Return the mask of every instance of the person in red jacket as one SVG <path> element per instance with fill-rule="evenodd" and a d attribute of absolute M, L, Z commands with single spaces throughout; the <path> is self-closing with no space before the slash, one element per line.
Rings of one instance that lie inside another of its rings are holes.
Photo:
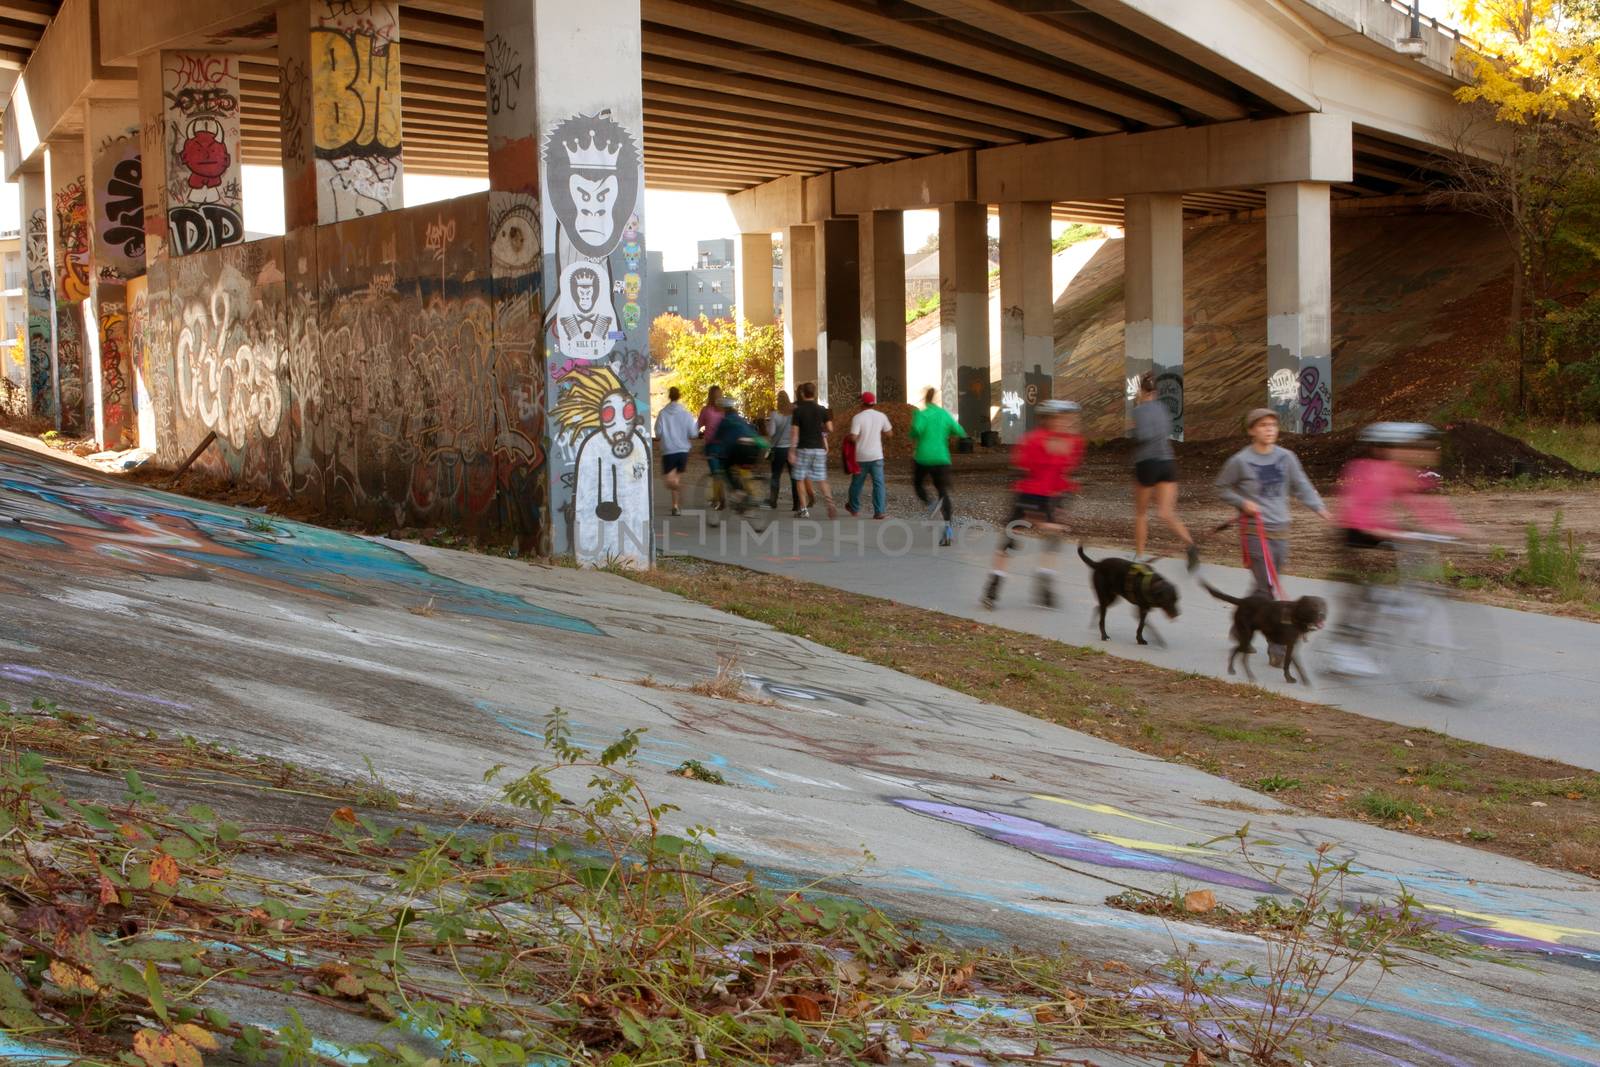
<path fill-rule="evenodd" d="M 1072 495 L 1080 488 L 1072 476 L 1083 460 L 1086 444 L 1079 431 L 1079 404 L 1065 400 L 1041 401 L 1036 410 L 1043 420 L 1042 425 L 1026 434 L 1013 455 L 1013 465 L 1020 475 L 1014 484 L 1014 508 L 1006 526 L 981 601 L 986 608 L 995 608 L 1006 571 L 1008 555 L 1021 545 L 1013 535 L 1021 529 L 1032 529 L 1044 534 L 1044 560 L 1037 573 L 1034 602 L 1047 608 L 1055 605 L 1053 582 L 1056 562 L 1065 533 Z"/>

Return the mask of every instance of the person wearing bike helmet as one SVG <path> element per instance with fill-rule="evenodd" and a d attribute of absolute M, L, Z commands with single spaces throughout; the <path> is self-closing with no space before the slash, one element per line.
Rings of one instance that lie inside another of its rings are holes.
<path fill-rule="evenodd" d="M 997 604 L 1010 553 L 1021 546 L 1013 534 L 1021 529 L 1036 529 L 1045 536 L 1044 558 L 1036 576 L 1035 603 L 1045 607 L 1055 607 L 1053 584 L 1056 560 L 1065 534 L 1072 496 L 1080 488 L 1073 475 L 1084 458 L 1086 444 L 1079 430 L 1081 408 L 1073 401 L 1049 399 L 1036 405 L 1041 424 L 1026 434 L 1013 453 L 1013 466 L 1020 474 L 1014 484 L 1014 503 L 981 598 L 983 606 L 992 610 Z"/>
<path fill-rule="evenodd" d="M 757 430 L 738 410 L 735 398 L 724 393 L 719 399 L 721 414 L 715 433 L 707 447 L 708 454 L 716 460 L 724 483 L 737 492 L 747 488 L 741 482 L 748 482 L 751 470 L 765 452 L 766 443 Z"/>
<path fill-rule="evenodd" d="M 1371 628 L 1373 605 L 1370 586 L 1393 571 L 1394 543 L 1414 533 L 1461 535 L 1464 530 L 1446 501 L 1435 493 L 1439 432 L 1426 423 L 1378 422 L 1364 428 L 1360 436 L 1365 453 L 1348 463 L 1341 475 L 1335 517 L 1344 546 L 1343 568 L 1354 583 L 1349 587 L 1334 636 L 1347 646 L 1334 667 L 1355 674 L 1373 674 L 1376 668 L 1357 647 Z"/>

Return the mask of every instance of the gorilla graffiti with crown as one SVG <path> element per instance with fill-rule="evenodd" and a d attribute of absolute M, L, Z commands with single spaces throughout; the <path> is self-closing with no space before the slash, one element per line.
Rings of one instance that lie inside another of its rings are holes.
<path fill-rule="evenodd" d="M 543 151 L 548 197 L 560 226 L 561 235 L 580 256 L 596 260 L 606 258 L 619 246 L 625 226 L 637 205 L 641 171 L 638 146 L 632 135 L 605 112 L 595 116 L 574 116 L 556 124 L 546 140 Z"/>

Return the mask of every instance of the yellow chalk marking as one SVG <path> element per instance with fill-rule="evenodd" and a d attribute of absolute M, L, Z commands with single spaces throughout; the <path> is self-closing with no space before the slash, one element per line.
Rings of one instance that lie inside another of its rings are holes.
<path fill-rule="evenodd" d="M 1176 853 L 1191 853 L 1213 855 L 1208 850 L 1186 845 L 1178 845 L 1123 837 L 1089 831 L 1088 836 L 1113 844 L 1136 850 Z"/>
<path fill-rule="evenodd" d="M 1565 936 L 1586 935 L 1600 938 L 1600 931 L 1513 918 L 1469 911 L 1445 905 L 1437 905 L 1418 902 L 1423 909 L 1451 914 L 1465 918 L 1479 920 L 1486 926 L 1512 935 L 1552 942 L 1560 942 Z"/>
<path fill-rule="evenodd" d="M 1137 815 L 1106 804 L 1096 804 L 1082 802 L 1046 794 L 1032 794 L 1033 798 L 1077 808 L 1099 814 L 1123 818 L 1146 824 L 1179 830 L 1185 833 L 1191 832 L 1185 827 Z"/>

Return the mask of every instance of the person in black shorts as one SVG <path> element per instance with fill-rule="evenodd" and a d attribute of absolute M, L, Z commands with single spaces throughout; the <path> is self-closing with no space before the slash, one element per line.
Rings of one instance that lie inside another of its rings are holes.
<path fill-rule="evenodd" d="M 1138 400 L 1133 409 L 1135 500 L 1134 533 L 1134 558 L 1144 558 L 1148 529 L 1148 510 L 1153 500 L 1159 516 L 1186 546 L 1187 561 L 1191 572 L 1199 563 L 1199 553 L 1192 536 L 1176 513 L 1175 507 L 1178 494 L 1178 474 L 1171 441 L 1172 421 L 1166 404 L 1158 399 L 1154 372 L 1147 371 L 1139 379 Z"/>

